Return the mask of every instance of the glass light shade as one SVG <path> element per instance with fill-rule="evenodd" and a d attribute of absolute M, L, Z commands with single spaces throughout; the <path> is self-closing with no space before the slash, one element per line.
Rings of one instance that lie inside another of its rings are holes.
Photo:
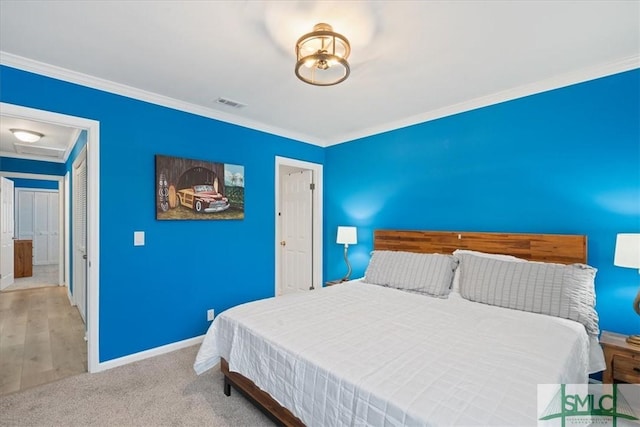
<path fill-rule="evenodd" d="M 32 143 L 37 141 L 41 139 L 44 135 L 44 134 L 37 132 L 27 130 L 19 129 L 9 129 L 17 139 L 23 142 Z"/>
<path fill-rule="evenodd" d="M 639 269 L 640 274 L 640 233 L 620 233 L 622 234 L 617 234 L 614 259 L 614 265 L 622 267 L 634 268 Z"/>
<path fill-rule="evenodd" d="M 350 68 L 347 59 L 350 53 L 350 44 L 344 36 L 334 32 L 330 24 L 320 23 L 314 26 L 314 31 L 303 36 L 296 42 L 296 51 L 297 61 L 295 69 L 296 76 L 303 81 L 310 84 L 320 86 L 331 86 L 343 81 L 350 75 Z"/>
<path fill-rule="evenodd" d="M 341 244 L 349 245 L 350 244 L 357 244 L 357 231 L 356 227 L 344 226 L 340 226 L 338 227 L 336 243 Z"/>

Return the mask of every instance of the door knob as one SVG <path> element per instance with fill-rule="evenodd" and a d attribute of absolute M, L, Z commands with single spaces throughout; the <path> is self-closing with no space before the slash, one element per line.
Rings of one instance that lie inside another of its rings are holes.
<path fill-rule="evenodd" d="M 286 240 L 285 242 L 284 240 L 280 242 L 281 247 L 282 246 L 286 246 Z"/>

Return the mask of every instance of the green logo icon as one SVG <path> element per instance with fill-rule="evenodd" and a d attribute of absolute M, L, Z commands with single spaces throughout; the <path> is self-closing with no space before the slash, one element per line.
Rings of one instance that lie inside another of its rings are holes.
<path fill-rule="evenodd" d="M 561 420 L 561 426 L 565 427 L 567 419 L 576 417 L 584 419 L 597 417 L 602 421 L 611 421 L 611 426 L 616 427 L 618 419 L 634 421 L 640 420 L 624 395 L 619 391 L 618 384 L 606 385 L 600 385 L 590 384 L 585 391 L 585 385 L 577 385 L 578 390 L 567 388 L 567 384 L 561 384 L 559 388 L 547 406 L 539 420 L 543 421 L 557 419 Z M 581 422 L 576 419 L 572 421 Z"/>

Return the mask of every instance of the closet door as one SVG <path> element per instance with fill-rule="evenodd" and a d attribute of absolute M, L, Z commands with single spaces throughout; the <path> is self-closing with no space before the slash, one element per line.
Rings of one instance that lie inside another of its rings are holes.
<path fill-rule="evenodd" d="M 59 223 L 59 193 L 48 193 L 48 228 L 49 232 L 48 247 L 48 264 L 57 264 L 59 260 L 59 233 L 58 229 Z"/>
<path fill-rule="evenodd" d="M 59 254 L 59 232 L 58 228 L 59 212 L 59 193 L 56 191 L 29 191 L 21 190 L 19 193 L 19 200 L 18 213 L 19 219 L 18 224 L 19 232 L 18 234 L 20 239 L 29 239 L 33 240 L 33 265 L 58 264 Z"/>
<path fill-rule="evenodd" d="M 32 191 L 26 191 L 19 189 L 16 191 L 17 195 L 17 221 L 18 231 L 17 236 L 19 240 L 34 240 L 34 199 L 35 193 Z"/>
<path fill-rule="evenodd" d="M 43 192 L 34 192 L 34 251 L 33 255 L 34 259 L 34 265 L 41 265 L 49 263 L 49 241 L 50 237 L 49 222 L 49 193 Z"/>
<path fill-rule="evenodd" d="M 87 264 L 87 173 L 86 150 L 84 149 L 74 163 L 73 188 L 73 215 L 72 219 L 73 227 L 73 252 L 72 256 L 73 264 L 73 278 L 72 285 L 74 301 L 80 313 L 83 320 L 86 325 Z"/>

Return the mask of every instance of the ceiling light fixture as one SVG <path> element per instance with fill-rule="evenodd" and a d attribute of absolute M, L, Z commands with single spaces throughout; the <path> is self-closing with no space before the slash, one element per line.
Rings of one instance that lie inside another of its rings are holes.
<path fill-rule="evenodd" d="M 38 132 L 28 130 L 20 129 L 9 129 L 17 139 L 23 142 L 33 143 L 41 139 L 45 135 Z"/>
<path fill-rule="evenodd" d="M 333 32 L 331 25 L 324 23 L 314 25 L 314 30 L 298 39 L 296 46 L 297 62 L 295 68 L 295 74 L 301 80 L 307 83 L 318 86 L 328 86 L 337 84 L 345 80 L 350 75 L 350 68 L 347 60 L 351 49 L 348 40 L 340 34 Z"/>

